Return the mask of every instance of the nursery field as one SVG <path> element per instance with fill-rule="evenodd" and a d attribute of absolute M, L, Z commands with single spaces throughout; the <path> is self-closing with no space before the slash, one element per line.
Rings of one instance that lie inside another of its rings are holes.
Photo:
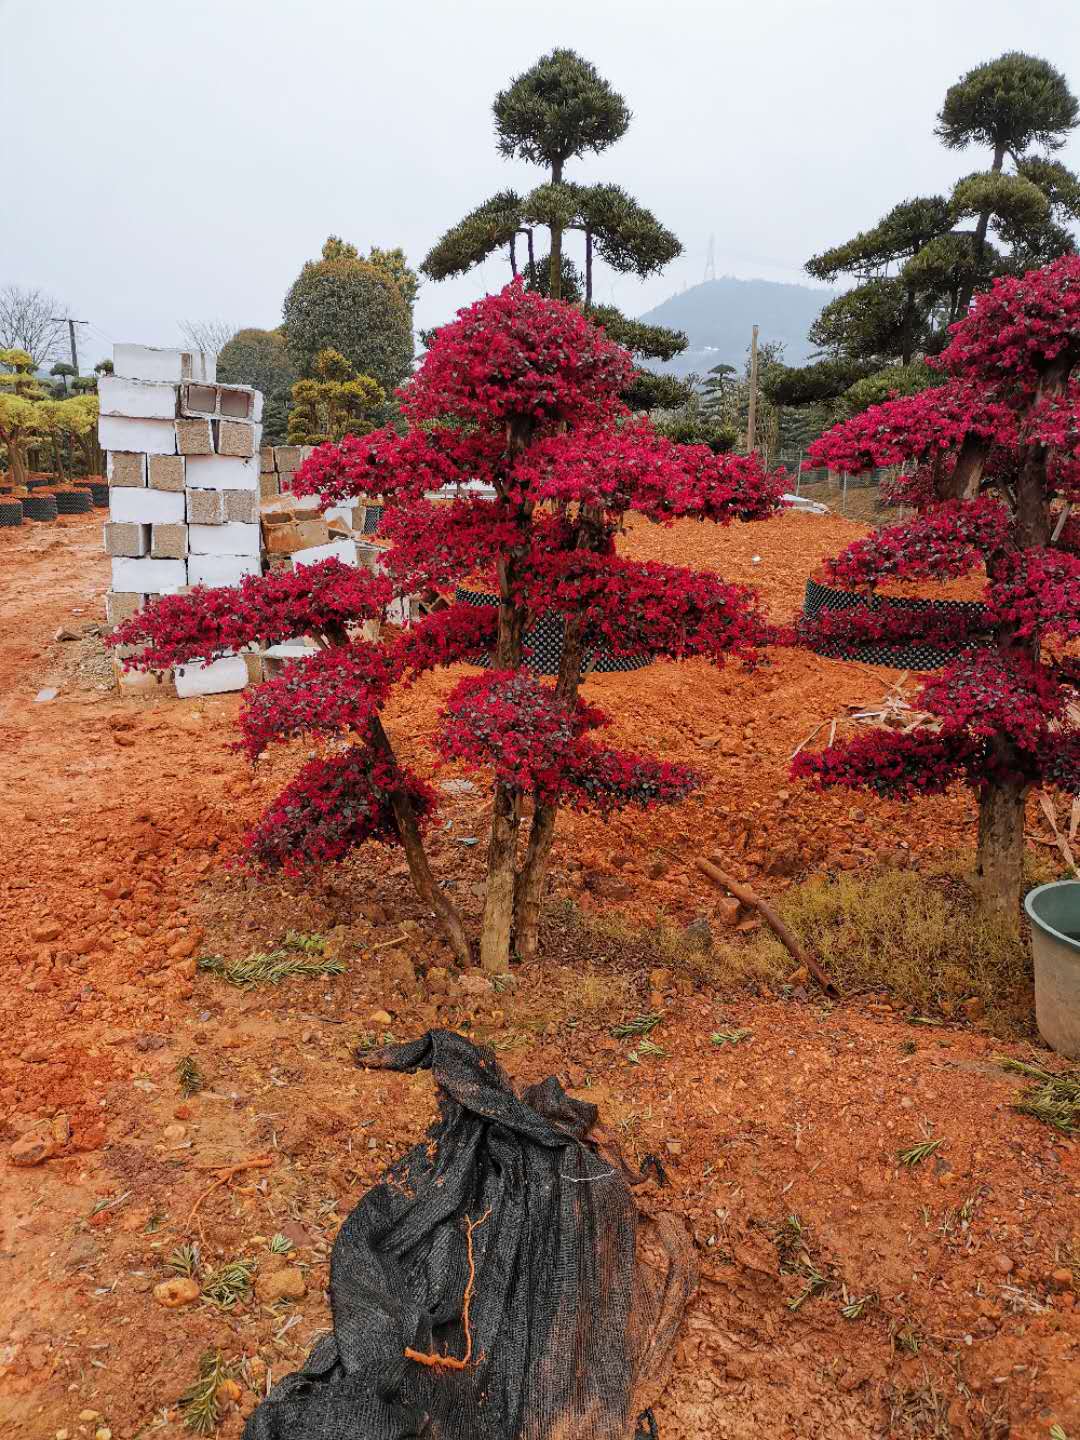
<path fill-rule="evenodd" d="M 584 695 L 613 713 L 612 740 L 694 765 L 704 783 L 684 805 L 602 821 L 574 815 L 560 821 L 541 961 L 495 988 L 481 972 L 458 974 L 420 914 L 399 853 L 373 847 L 310 883 L 256 880 L 230 865 L 241 831 L 279 787 L 295 756 L 251 769 L 229 748 L 238 700 L 120 697 L 100 633 L 107 564 L 92 516 L 0 533 L 0 911 L 0 1280 L 0 1406 L 6 1435 L 42 1440 L 183 1435 L 180 1399 L 212 1348 L 233 1366 L 230 1408 L 218 1433 L 233 1437 L 270 1383 L 297 1366 L 328 1322 L 329 1249 L 342 1219 L 392 1158 L 420 1138 L 437 1113 L 430 1078 L 355 1069 L 354 1048 L 447 1025 L 492 1044 L 515 1083 L 552 1075 L 595 1104 L 631 1160 L 660 1155 L 668 1180 L 637 1192 L 643 1209 L 678 1213 L 693 1232 L 701 1274 L 657 1419 L 662 1440 L 779 1436 L 1080 1437 L 1080 1143 L 1013 1109 L 1026 1085 L 999 1058 L 1041 1062 L 1022 947 L 982 931 L 967 912 L 961 869 L 975 814 L 965 795 L 902 805 L 839 792 L 817 795 L 787 777 L 792 752 L 915 699 L 916 678 L 784 650 L 753 674 L 694 661 L 590 678 Z M 862 531 L 854 521 L 789 514 L 758 526 L 633 528 L 624 543 L 633 555 L 706 567 L 760 586 L 776 619 L 794 615 L 810 569 Z M 483 783 L 445 766 L 432 865 L 467 914 L 478 913 L 489 799 Z M 808 928 L 843 992 L 830 1000 L 696 866 L 713 857 Z M 395 700 L 384 716 L 407 761 L 432 773 L 431 717 L 454 680 L 437 673 Z M 269 983 L 234 963 L 271 952 L 306 971 Z M 1029 816 L 1034 869 L 1054 853 L 1036 807 Z"/>

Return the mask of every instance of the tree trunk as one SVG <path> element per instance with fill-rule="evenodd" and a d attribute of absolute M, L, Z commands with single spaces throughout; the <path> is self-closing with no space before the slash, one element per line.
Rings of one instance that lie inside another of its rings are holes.
<path fill-rule="evenodd" d="M 551 242 L 549 272 L 549 298 L 556 300 L 561 299 L 562 227 L 554 224 L 550 228 Z M 552 164 L 551 184 L 560 184 L 562 180 L 563 161 L 559 160 Z"/>
<path fill-rule="evenodd" d="M 528 257 L 528 265 L 529 283 L 535 290 L 536 286 L 536 272 L 534 246 L 534 237 L 532 229 L 526 229 Z"/>
<path fill-rule="evenodd" d="M 1018 782 L 987 784 L 979 796 L 978 841 L 976 873 L 978 890 L 984 906 L 1001 914 L 1003 922 L 1012 930 L 1019 926 L 1019 902 L 1023 886 L 1024 858 L 1024 823 L 1027 786 Z"/>
<path fill-rule="evenodd" d="M 977 263 L 984 256 L 986 237 L 991 214 L 990 209 L 984 209 L 979 216 L 974 234 L 973 245 L 973 257 Z M 971 284 L 964 286 L 958 308 L 957 318 L 963 318 L 969 307 L 974 288 Z M 991 172 L 996 174 L 1001 172 L 1005 155 L 1005 145 L 999 141 L 995 146 Z"/>
<path fill-rule="evenodd" d="M 901 329 L 901 363 L 906 366 L 911 363 L 914 356 L 915 342 L 915 322 L 917 307 L 915 292 L 912 286 L 907 286 Z"/>
<path fill-rule="evenodd" d="M 939 492 L 938 498 L 943 500 L 975 498 L 978 494 L 983 470 L 991 443 L 986 438 L 973 434 L 968 434 L 963 441 L 952 473 L 942 478 L 935 487 Z"/>
<path fill-rule="evenodd" d="M 547 869 L 556 826 L 558 806 L 543 803 L 538 799 L 535 805 L 526 857 L 515 884 L 514 903 L 514 930 L 516 951 L 523 961 L 534 959 L 538 949 L 540 922 Z M 580 617 L 570 617 L 565 623 L 560 669 L 555 692 L 559 699 L 572 702 L 579 689 L 584 647 L 584 625 Z"/>
<path fill-rule="evenodd" d="M 593 238 L 591 230 L 586 229 L 585 236 L 585 275 L 586 279 L 585 300 L 585 310 L 591 309 L 593 289 Z"/>
<path fill-rule="evenodd" d="M 518 274 L 516 258 L 516 235 L 511 235 L 509 242 L 509 258 L 512 274 L 512 278 L 516 279 Z"/>
<path fill-rule="evenodd" d="M 481 965 L 487 971 L 498 972 L 508 970 L 512 937 L 517 843 L 520 820 L 521 797 L 519 790 L 497 781 L 494 793 L 491 837 L 489 842 L 487 887 L 481 934 Z M 515 595 L 517 557 L 512 550 L 498 565 L 500 592 L 498 636 L 495 663 L 498 670 L 515 670 L 521 666 L 526 616 L 525 607 Z M 510 461 L 528 445 L 532 432 L 532 421 L 520 418 L 508 426 L 508 449 Z"/>
<path fill-rule="evenodd" d="M 472 964 L 470 948 L 462 921 L 455 907 L 438 885 L 430 867 L 411 800 L 403 788 L 391 793 L 390 800 L 398 830 L 404 848 L 413 886 L 423 903 L 434 913 L 459 964 L 466 967 Z M 380 720 L 377 716 L 372 722 L 370 734 L 374 748 L 396 765 L 396 756 Z"/>
<path fill-rule="evenodd" d="M 1047 482 L 1047 447 L 1040 445 L 1032 445 L 1027 448 L 1017 484 L 1016 540 L 1022 548 L 1047 546 L 1051 531 L 1050 502 L 1050 488 Z M 1062 395 L 1068 384 L 1072 366 L 1071 356 L 1066 352 L 1048 364 L 1040 376 L 1033 407 L 1046 397 Z"/>

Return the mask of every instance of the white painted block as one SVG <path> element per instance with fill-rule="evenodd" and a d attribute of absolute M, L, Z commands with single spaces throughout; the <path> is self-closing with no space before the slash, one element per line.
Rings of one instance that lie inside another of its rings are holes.
<path fill-rule="evenodd" d="M 106 467 L 106 477 L 111 486 L 114 482 L 114 473 L 117 467 L 114 461 L 114 452 L 110 451 L 107 456 Z M 141 454 L 134 457 L 141 470 L 141 479 L 140 484 L 144 486 L 147 484 L 147 457 Z M 132 457 L 124 455 L 120 463 L 126 468 Z M 129 488 L 138 488 L 134 486 Z"/>
<path fill-rule="evenodd" d="M 194 524 L 189 526 L 189 550 L 192 555 L 228 556 L 258 556 L 260 547 L 260 525 L 240 522 L 228 522 L 214 525 Z"/>
<path fill-rule="evenodd" d="M 115 377 L 176 384 L 186 380 L 213 382 L 216 377 L 216 358 L 196 351 L 155 347 L 132 344 L 115 344 L 113 357 Z"/>
<path fill-rule="evenodd" d="M 173 419 L 176 415 L 178 391 L 175 385 L 167 383 L 140 381 L 105 375 L 98 381 L 98 395 L 100 414 L 150 419 Z"/>
<path fill-rule="evenodd" d="M 148 594 L 160 594 L 181 588 L 188 583 L 186 563 L 182 560 L 166 560 L 147 558 L 113 558 L 112 563 L 112 590 L 117 591 L 130 591 Z"/>
<path fill-rule="evenodd" d="M 313 564 L 329 558 L 335 558 L 344 563 L 356 566 L 358 562 L 356 543 L 348 538 L 308 548 L 293 553 L 292 558 L 295 565 Z"/>
<path fill-rule="evenodd" d="M 177 694 L 181 698 L 193 698 L 199 696 L 237 691 L 245 688 L 248 682 L 248 667 L 243 657 L 234 655 L 221 658 L 207 663 L 195 662 L 174 668 L 174 678 Z"/>
<path fill-rule="evenodd" d="M 259 490 L 259 459 L 257 453 L 254 457 L 242 458 L 215 455 L 187 457 L 186 472 L 186 483 L 189 488 L 223 490 Z"/>
<path fill-rule="evenodd" d="M 151 454 L 176 454 L 176 438 L 174 421 L 159 419 L 141 419 L 102 415 L 99 419 L 99 443 L 103 449 Z"/>
<path fill-rule="evenodd" d="M 192 555 L 188 559 L 188 582 L 192 585 L 200 584 L 212 587 L 220 587 L 238 584 L 246 575 L 260 575 L 261 569 L 258 556 Z"/>
<path fill-rule="evenodd" d="M 132 487 L 113 487 L 109 493 L 110 518 L 115 521 L 124 521 L 148 524 L 157 524 L 181 522 L 185 521 L 185 495 L 181 492 L 171 492 Z"/>

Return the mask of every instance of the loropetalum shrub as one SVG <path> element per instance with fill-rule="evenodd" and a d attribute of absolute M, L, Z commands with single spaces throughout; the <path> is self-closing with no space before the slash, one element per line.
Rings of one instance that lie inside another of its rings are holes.
<path fill-rule="evenodd" d="M 873 407 L 826 433 L 808 449 L 809 463 L 854 473 L 880 465 L 906 465 L 896 496 L 916 508 L 913 518 L 855 542 L 827 566 L 831 579 L 871 594 L 887 577 L 940 580 L 985 573 L 984 614 L 883 611 L 866 602 L 801 627 L 808 642 L 879 639 L 973 646 L 925 683 L 916 703 L 935 719 L 912 733 L 880 731 L 797 758 L 794 770 L 818 785 L 861 787 L 901 799 L 945 790 L 957 783 L 970 784 L 979 796 L 978 862 L 985 895 L 1013 915 L 1022 883 L 1024 803 L 1032 785 L 1053 785 L 1074 793 L 1080 789 L 1080 746 L 1074 721 L 1078 666 L 1061 648 L 1080 633 L 1080 527 L 1063 510 L 1080 500 L 1080 380 L 1072 375 L 1080 360 L 1080 258 L 1067 256 L 1020 278 L 1004 278 L 977 299 L 937 362 L 948 378 L 942 386 Z"/>
<path fill-rule="evenodd" d="M 605 746 L 597 737 L 608 716 L 579 696 L 583 658 L 592 647 L 752 664 L 773 636 L 752 590 L 683 567 L 638 562 L 616 553 L 616 536 L 630 511 L 663 525 L 683 516 L 719 523 L 766 518 L 781 504 L 782 475 L 768 476 L 758 460 L 673 443 L 627 415 L 618 398 L 632 374 L 631 358 L 574 308 L 513 286 L 466 309 L 439 331 L 416 377 L 400 391 L 405 433 L 390 428 L 319 447 L 296 475 L 294 489 L 329 505 L 350 495 L 381 496 L 385 505 L 386 573 L 379 576 L 332 561 L 244 581 L 237 590 L 202 590 L 164 599 L 120 626 L 115 641 L 140 647 L 133 664 L 161 667 L 306 633 L 322 647 L 247 694 L 240 716 L 240 748 L 254 761 L 271 745 L 301 737 L 320 748 L 270 807 L 246 840 L 252 861 L 292 873 L 343 857 L 367 839 L 403 844 L 414 884 L 463 964 L 472 954 L 462 919 L 431 873 L 422 835 L 435 810 L 434 792 L 399 760 L 381 716 L 389 696 L 427 671 L 493 652 L 492 670 L 467 673 L 450 692 L 432 746 L 447 760 L 491 772 L 495 793 L 480 955 L 487 968 L 505 968 L 512 944 L 524 957 L 535 951 L 543 885 L 558 810 L 565 806 L 606 816 L 624 807 L 676 803 L 698 784 L 689 767 Z M 561 669 L 554 683 L 541 682 L 526 667 L 525 632 L 542 612 L 565 622 Z M 383 617 L 392 595 L 441 593 L 448 604 L 402 629 L 385 625 L 377 642 L 358 634 L 362 622 Z M 498 606 L 475 607 L 453 599 L 455 585 L 475 578 L 497 592 Z M 464 487 L 468 481 L 487 482 L 493 500 Z"/>

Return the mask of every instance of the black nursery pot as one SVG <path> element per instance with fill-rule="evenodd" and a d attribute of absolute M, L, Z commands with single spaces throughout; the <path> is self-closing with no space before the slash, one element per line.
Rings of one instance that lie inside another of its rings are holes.
<path fill-rule="evenodd" d="M 987 606 L 977 602 L 872 596 L 826 585 L 811 578 L 807 581 L 803 614 L 810 619 L 825 611 L 841 611 L 864 605 L 873 610 L 931 612 L 938 617 L 982 620 L 987 617 Z M 954 646 L 944 646 L 915 641 L 904 643 L 869 641 L 851 645 L 835 639 L 812 644 L 813 651 L 825 657 L 855 660 L 894 668 L 927 670 L 941 667 L 965 651 L 976 647 L 976 641 L 967 640 Z"/>
<path fill-rule="evenodd" d="M 549 676 L 558 675 L 561 662 L 565 630 L 565 623 L 561 617 L 548 614 L 542 616 L 536 624 L 525 633 L 524 643 L 528 653 L 525 663 L 534 674 Z M 595 647 L 585 652 L 582 669 L 586 673 L 632 672 L 652 664 L 653 656 L 645 651 L 626 656 L 616 656 L 603 647 Z M 497 606 L 498 598 L 495 594 L 458 587 L 455 593 L 455 601 L 477 606 Z M 473 663 L 490 669 L 492 661 L 490 652 L 473 656 Z"/>

